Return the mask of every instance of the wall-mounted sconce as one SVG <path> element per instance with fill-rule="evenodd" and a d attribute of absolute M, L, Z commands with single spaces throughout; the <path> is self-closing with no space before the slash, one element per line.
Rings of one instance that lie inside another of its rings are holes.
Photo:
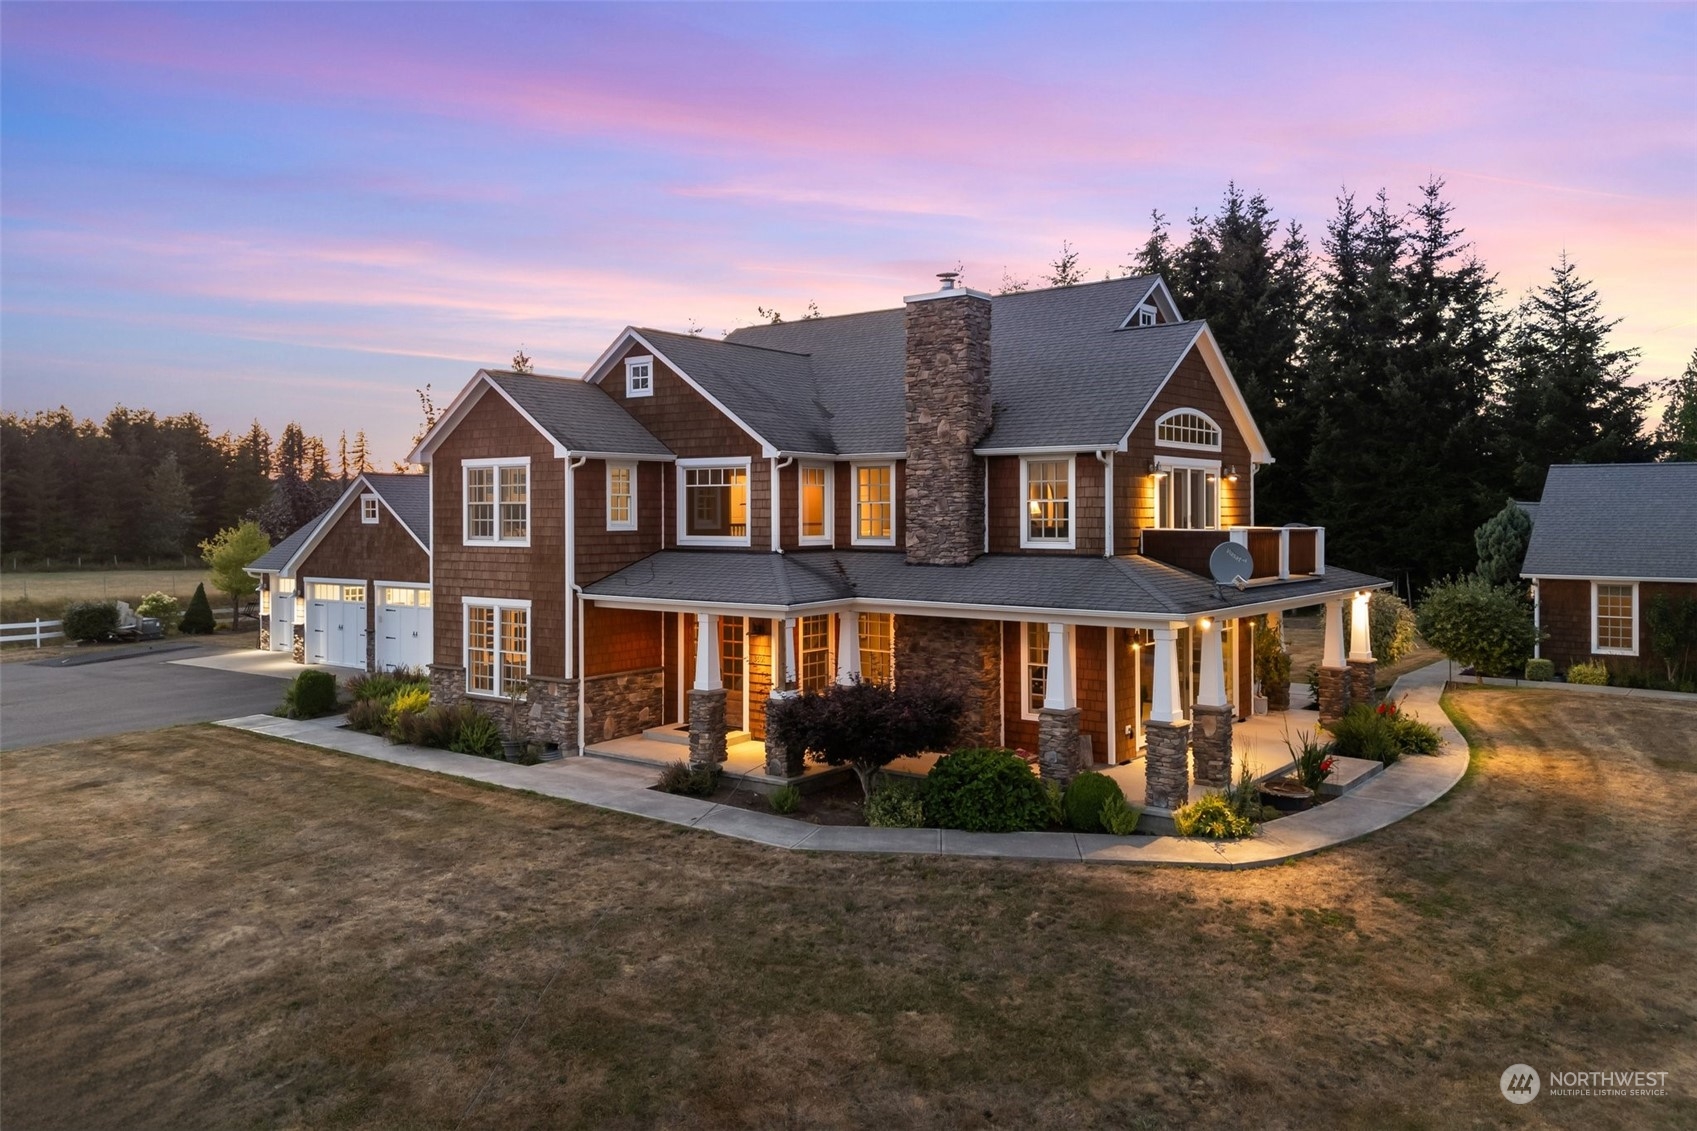
<path fill-rule="evenodd" d="M 1165 477 L 1167 473 L 1166 469 L 1155 461 L 1151 460 L 1149 473 L 1152 478 L 1161 479 Z"/>
<path fill-rule="evenodd" d="M 1239 474 L 1235 465 L 1228 467 L 1225 477 L 1228 482 L 1236 483 L 1239 479 Z"/>

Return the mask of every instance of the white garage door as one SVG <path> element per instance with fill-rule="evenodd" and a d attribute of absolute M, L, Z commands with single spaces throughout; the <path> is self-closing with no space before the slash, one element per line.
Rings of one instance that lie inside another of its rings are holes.
<path fill-rule="evenodd" d="M 379 670 L 389 671 L 402 667 L 423 669 L 430 663 L 432 650 L 432 612 L 431 593 L 429 587 L 385 585 L 381 587 L 382 602 L 378 609 L 376 659 Z"/>
<path fill-rule="evenodd" d="M 270 600 L 270 646 L 273 651 L 285 652 L 292 651 L 295 610 L 294 579 L 273 578 Z"/>
<path fill-rule="evenodd" d="M 365 585 L 339 582 L 309 581 L 306 623 L 306 659 L 310 663 L 366 669 L 366 589 Z"/>

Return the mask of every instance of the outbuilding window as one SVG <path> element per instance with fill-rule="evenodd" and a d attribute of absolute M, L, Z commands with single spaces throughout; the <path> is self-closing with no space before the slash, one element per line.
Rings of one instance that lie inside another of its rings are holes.
<path fill-rule="evenodd" d="M 361 520 L 363 524 L 377 524 L 379 520 L 379 503 L 376 494 L 366 494 L 361 496 L 360 502 L 361 506 Z"/>
<path fill-rule="evenodd" d="M 1597 653 L 1631 655 L 1638 655 L 1638 642 L 1636 609 L 1637 586 L 1634 582 L 1616 583 L 1593 582 L 1592 587 L 1593 627 L 1592 651 Z"/>
<path fill-rule="evenodd" d="M 627 398 L 651 397 L 653 393 L 653 358 L 649 356 L 627 358 L 625 364 L 626 368 Z"/>

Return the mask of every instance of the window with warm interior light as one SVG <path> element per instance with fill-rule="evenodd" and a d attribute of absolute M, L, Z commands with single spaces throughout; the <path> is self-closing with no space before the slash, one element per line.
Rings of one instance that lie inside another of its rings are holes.
<path fill-rule="evenodd" d="M 469 599 L 465 602 L 465 652 L 468 693 L 483 695 L 507 697 L 521 690 L 528 681 L 529 659 L 528 603 Z"/>
<path fill-rule="evenodd" d="M 830 517 L 830 469 L 827 465 L 801 464 L 799 471 L 799 534 L 801 542 L 822 544 L 831 542 Z"/>
<path fill-rule="evenodd" d="M 633 463 L 608 462 L 607 467 L 607 530 L 633 530 L 637 528 L 635 504 L 636 478 L 636 469 Z"/>
<path fill-rule="evenodd" d="M 529 458 L 522 461 L 490 460 L 468 460 L 463 462 L 464 490 L 463 540 L 469 544 L 528 546 L 528 482 Z"/>
<path fill-rule="evenodd" d="M 1047 691 L 1049 635 L 1047 622 L 1028 622 L 1025 626 L 1025 717 L 1035 718 L 1043 706 Z"/>
<path fill-rule="evenodd" d="M 860 613 L 859 618 L 859 640 L 861 663 L 861 677 L 863 681 L 888 685 L 893 681 L 893 613 Z"/>
<path fill-rule="evenodd" d="M 1037 546 L 1050 545 L 1071 547 L 1074 542 L 1070 518 L 1073 493 L 1074 462 L 1071 457 L 1059 458 L 1027 458 L 1022 461 L 1022 474 L 1026 511 L 1021 546 Z"/>
<path fill-rule="evenodd" d="M 858 543 L 893 544 L 894 464 L 868 464 L 855 466 L 855 514 L 854 541 Z"/>
<path fill-rule="evenodd" d="M 800 618 L 799 630 L 800 644 L 798 651 L 798 676 L 800 689 L 804 691 L 822 691 L 829 685 L 831 680 L 830 651 L 830 615 L 811 615 Z"/>
<path fill-rule="evenodd" d="M 721 617 L 719 621 L 721 652 L 721 683 L 726 691 L 741 692 L 744 688 L 746 644 L 744 622 L 741 617 Z"/>
<path fill-rule="evenodd" d="M 681 541 L 748 543 L 748 469 L 746 464 L 716 464 L 682 467 L 684 503 L 680 517 L 682 522 Z"/>
<path fill-rule="evenodd" d="M 1155 527 L 1162 529 L 1216 529 L 1219 525 L 1219 465 L 1164 465 L 1156 471 L 1154 479 L 1155 507 Z"/>

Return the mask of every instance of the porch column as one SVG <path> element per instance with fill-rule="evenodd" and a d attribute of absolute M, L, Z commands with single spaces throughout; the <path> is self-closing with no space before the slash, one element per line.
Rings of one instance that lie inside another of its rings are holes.
<path fill-rule="evenodd" d="M 860 614 L 856 612 L 838 614 L 838 649 L 836 682 L 840 685 L 848 685 L 858 681 L 861 675 L 861 663 L 859 642 L 860 630 Z"/>
<path fill-rule="evenodd" d="M 789 779 L 801 776 L 805 752 L 801 750 L 790 750 L 772 737 L 770 723 L 774 711 L 780 704 L 797 696 L 794 633 L 796 622 L 793 618 L 773 618 L 771 667 L 772 671 L 771 687 L 767 707 L 768 729 L 764 740 L 765 770 L 768 776 Z"/>
<path fill-rule="evenodd" d="M 1071 659 L 1071 634 L 1064 622 L 1049 622 L 1044 702 L 1039 712 L 1039 768 L 1044 779 L 1056 782 L 1064 787 L 1080 769 L 1079 715 Z"/>
<path fill-rule="evenodd" d="M 1320 722 L 1328 722 L 1341 718 L 1348 708 L 1348 674 L 1345 667 L 1344 648 L 1344 629 L 1345 601 L 1341 597 L 1327 602 L 1325 615 L 1323 660 L 1319 671 L 1318 708 Z"/>
<path fill-rule="evenodd" d="M 711 614 L 696 614 L 697 632 L 694 682 L 689 695 L 689 760 L 692 766 L 717 766 L 726 760 L 726 693 L 722 685 L 719 642 L 719 618 Z"/>
<path fill-rule="evenodd" d="M 1179 808 L 1188 801 L 1189 783 L 1188 749 L 1191 727 L 1183 712 L 1179 695 L 1177 630 L 1171 625 L 1154 628 L 1153 684 L 1151 714 L 1145 726 L 1146 746 L 1146 802 L 1150 808 L 1170 810 Z"/>
<path fill-rule="evenodd" d="M 1371 648 L 1370 617 L 1370 592 L 1365 591 L 1355 594 L 1352 600 L 1350 646 L 1348 660 L 1349 704 L 1371 704 L 1374 698 L 1376 679 L 1376 661 Z"/>
<path fill-rule="evenodd" d="M 1195 781 L 1199 784 L 1215 787 L 1230 785 L 1231 778 L 1233 711 L 1226 699 L 1222 647 L 1223 626 L 1216 618 L 1203 618 L 1195 625 L 1200 639 L 1201 671 L 1197 700 L 1193 707 L 1192 749 Z"/>

